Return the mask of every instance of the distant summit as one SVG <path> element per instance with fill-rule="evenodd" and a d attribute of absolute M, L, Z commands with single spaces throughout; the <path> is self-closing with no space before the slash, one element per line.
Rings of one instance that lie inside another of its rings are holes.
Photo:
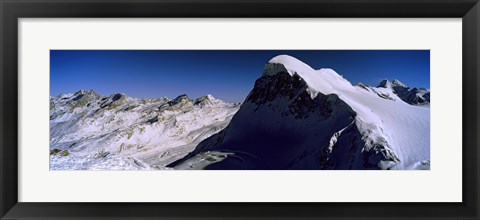
<path fill-rule="evenodd" d="M 430 91 L 429 89 L 421 88 L 411 88 L 398 80 L 393 80 L 392 82 L 388 80 L 382 80 L 377 87 L 380 88 L 385 88 L 390 90 L 394 93 L 401 99 L 407 103 L 409 104 L 416 105 L 422 105 L 429 104 L 430 102 Z"/>

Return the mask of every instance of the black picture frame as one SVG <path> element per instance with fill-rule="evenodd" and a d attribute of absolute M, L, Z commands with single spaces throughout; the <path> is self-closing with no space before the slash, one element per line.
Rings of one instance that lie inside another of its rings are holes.
<path fill-rule="evenodd" d="M 480 5 L 477 0 L 278 0 L 146 0 L 138 1 L 132 0 L 100 1 L 86 0 L 0 0 L 1 30 L 0 49 L 1 53 L 0 96 L 0 182 L 0 219 L 157 219 L 337 219 L 479 219 L 479 152 L 478 148 L 479 102 Z M 399 17 L 420 18 L 438 18 L 451 17 L 462 18 L 463 70 L 462 80 L 463 122 L 462 144 L 463 168 L 463 202 L 459 203 L 32 203 L 18 202 L 18 78 L 18 18 L 49 18 L 66 17 L 74 18 L 161 17 L 210 17 L 214 18 L 239 17 L 284 18 L 303 17 L 360 17 L 383 18 Z"/>

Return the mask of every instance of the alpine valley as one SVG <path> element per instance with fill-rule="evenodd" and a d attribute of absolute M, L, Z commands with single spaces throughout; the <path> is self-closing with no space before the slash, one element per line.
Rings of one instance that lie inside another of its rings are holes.
<path fill-rule="evenodd" d="M 325 68 L 315 70 L 296 58 L 286 55 L 279 55 L 270 60 L 243 103 L 228 103 L 208 95 L 194 99 L 182 94 L 176 98 L 143 99 L 130 97 L 124 94 L 102 95 L 90 90 L 50 97 L 50 170 L 138 170 L 176 169 L 271 170 L 311 170 L 334 169 L 338 170 L 391 169 L 430 169 L 430 90 L 425 88 L 411 88 L 397 80 L 384 80 L 376 87 L 360 83 L 353 85 L 334 70 Z"/>

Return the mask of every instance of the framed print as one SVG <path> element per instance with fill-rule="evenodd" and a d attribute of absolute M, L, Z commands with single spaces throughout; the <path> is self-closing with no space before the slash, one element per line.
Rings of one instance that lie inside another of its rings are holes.
<path fill-rule="evenodd" d="M 479 1 L 301 1 L 141 1 L 7 1 L 1 1 L 2 20 L 1 61 L 1 215 L 1 219 L 100 218 L 154 219 L 213 218 L 272 219 L 276 218 L 347 219 L 373 218 L 398 219 L 478 219 L 478 103 Z"/>

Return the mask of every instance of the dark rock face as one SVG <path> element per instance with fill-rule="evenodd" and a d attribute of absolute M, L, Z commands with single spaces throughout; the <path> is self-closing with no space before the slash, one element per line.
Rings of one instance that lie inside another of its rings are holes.
<path fill-rule="evenodd" d="M 124 96 L 126 95 L 120 94 L 115 94 L 114 96 L 113 94 L 112 101 L 116 101 L 121 99 L 126 97 Z"/>
<path fill-rule="evenodd" d="M 186 94 L 183 94 L 181 95 L 170 101 L 169 101 L 165 104 L 160 106 L 159 109 L 160 111 L 169 110 L 179 110 L 187 108 L 187 107 L 193 103 L 193 99 L 192 101 Z"/>
<path fill-rule="evenodd" d="M 77 101 L 83 98 L 84 96 L 84 94 L 79 94 L 81 95 L 78 95 L 71 100 L 76 101 Z"/>
<path fill-rule="evenodd" d="M 98 94 L 92 90 L 89 91 L 81 90 L 75 93 L 73 98 L 67 102 L 70 106 L 71 106 L 72 110 L 78 107 L 82 107 L 87 106 L 91 103 L 101 98 L 101 95 Z"/>
<path fill-rule="evenodd" d="M 267 102 L 270 102 L 280 96 L 288 97 L 289 99 L 293 98 L 295 94 L 299 92 L 299 90 L 306 89 L 306 85 L 301 78 L 297 75 L 292 77 L 286 72 L 282 72 L 272 76 L 266 75 L 260 78 L 256 81 L 253 89 L 247 97 L 245 102 L 249 102 L 259 106 Z"/>
<path fill-rule="evenodd" d="M 229 152 L 235 155 L 224 160 L 206 167 L 206 169 L 356 169 L 379 169 L 379 161 L 388 161 L 399 162 L 388 148 L 388 143 L 377 143 L 374 147 L 364 150 L 367 144 L 362 140 L 362 136 L 355 124 L 356 112 L 335 94 L 325 95 L 320 93 L 313 97 L 308 90 L 308 85 L 301 77 L 295 74 L 291 75 L 287 72 L 277 67 L 281 71 L 273 75 L 264 75 L 256 81 L 254 87 L 227 127 L 223 130 L 199 143 L 195 150 L 183 158 L 169 165 L 173 167 L 202 152 L 213 151 Z M 330 143 L 333 135 L 338 135 L 338 140 L 332 147 Z M 341 134 L 337 134 L 341 129 L 345 129 Z"/>
<path fill-rule="evenodd" d="M 327 118 L 332 112 L 332 102 L 331 104 L 328 97 L 337 97 L 329 99 L 338 99 L 337 95 L 324 96 L 322 94 L 313 99 L 312 99 L 307 91 L 308 86 L 303 79 L 297 75 L 291 76 L 286 72 L 282 72 L 272 76 L 264 76 L 257 80 L 253 89 L 247 97 L 246 102 L 254 104 L 256 107 L 255 111 L 266 104 L 280 112 L 285 117 L 289 115 L 294 115 L 295 118 L 300 119 L 304 119 L 310 116 L 310 114 L 315 114 L 323 118 Z M 284 106 L 279 106 L 273 101 L 280 98 L 288 100 L 287 108 Z"/>
<path fill-rule="evenodd" d="M 100 105 L 101 108 L 110 109 L 116 108 L 117 107 L 122 104 L 125 100 L 126 99 L 126 95 L 122 94 L 114 94 L 110 96 L 107 99 L 103 100 L 101 104 Z"/>
<path fill-rule="evenodd" d="M 199 105 L 203 103 L 208 103 L 209 101 L 209 100 L 207 96 L 205 96 L 195 99 L 194 104 L 195 105 Z"/>
<path fill-rule="evenodd" d="M 185 104 L 193 101 L 185 94 L 183 94 L 177 97 L 173 100 L 167 103 L 171 106 L 173 106 L 179 104 Z"/>
<path fill-rule="evenodd" d="M 200 105 L 202 106 L 211 105 L 213 104 L 212 100 L 210 96 L 202 96 L 202 97 L 195 99 L 193 102 L 194 105 Z"/>
<path fill-rule="evenodd" d="M 392 151 L 387 148 L 389 145 L 385 140 L 375 144 L 369 149 L 365 149 L 366 144 L 364 140 L 362 140 L 361 133 L 355 125 L 351 124 L 339 135 L 337 141 L 329 148 L 324 149 L 320 156 L 323 169 L 338 169 L 342 170 L 351 169 L 379 169 L 378 162 L 385 161 L 395 163 L 401 162 Z"/>

